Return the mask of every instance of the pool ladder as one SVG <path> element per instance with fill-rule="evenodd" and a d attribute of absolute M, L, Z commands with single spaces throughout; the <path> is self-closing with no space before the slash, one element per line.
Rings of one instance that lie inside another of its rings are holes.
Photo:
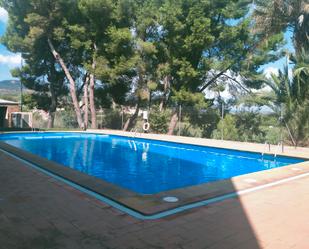
<path fill-rule="evenodd" d="M 281 151 L 283 154 L 284 150 L 284 144 L 281 142 L 280 141 L 277 145 L 275 153 L 273 154 L 276 159 L 277 155 L 281 152 L 279 151 L 281 147 Z M 268 149 L 269 154 L 271 150 L 271 144 L 269 142 L 265 142 L 264 150 L 263 151 L 261 154 L 262 154 L 262 156 L 263 158 L 266 153 L 267 147 Z"/>
<path fill-rule="evenodd" d="M 279 151 L 281 147 L 281 153 L 285 152 L 284 151 L 284 144 L 281 142 L 280 141 L 277 145 L 277 149 L 274 155 L 274 156 L 276 159 L 277 155 L 280 151 Z"/>
<path fill-rule="evenodd" d="M 264 155 L 266 152 L 266 151 L 268 147 L 268 152 L 270 152 L 271 148 L 271 144 L 269 142 L 265 142 L 264 147 L 264 148 L 261 154 L 262 154 L 262 157 L 264 157 Z"/>

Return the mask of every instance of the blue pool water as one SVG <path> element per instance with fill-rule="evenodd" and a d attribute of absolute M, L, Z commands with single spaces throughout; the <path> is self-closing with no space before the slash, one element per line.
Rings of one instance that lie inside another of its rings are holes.
<path fill-rule="evenodd" d="M 199 146 L 141 139 L 131 139 L 126 137 L 90 134 L 68 133 L 28 133 L 26 134 L 10 134 L 0 135 L 0 140 L 11 145 L 71 168 L 141 194 L 152 194 L 160 192 L 229 178 L 236 176 L 283 166 L 304 161 L 296 158 L 280 157 L 274 158 L 270 156 L 262 158 L 261 154 Z"/>

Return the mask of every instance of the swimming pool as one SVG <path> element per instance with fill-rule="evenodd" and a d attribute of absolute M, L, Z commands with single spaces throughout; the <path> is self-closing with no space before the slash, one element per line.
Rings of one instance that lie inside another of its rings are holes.
<path fill-rule="evenodd" d="M 262 154 L 201 146 L 143 139 L 108 135 L 84 133 L 61 133 L 29 133 L 0 135 L 0 141 L 73 169 L 102 180 L 140 194 L 155 194 L 165 191 L 173 190 L 231 178 L 237 176 L 284 166 L 301 162 L 305 160 L 287 157 L 260 156 Z"/>

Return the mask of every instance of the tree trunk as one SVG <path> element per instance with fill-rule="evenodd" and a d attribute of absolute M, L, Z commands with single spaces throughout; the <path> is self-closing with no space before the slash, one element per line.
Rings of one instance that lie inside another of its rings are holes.
<path fill-rule="evenodd" d="M 48 115 L 48 119 L 47 128 L 49 129 L 54 128 L 55 113 L 56 112 L 53 112 L 49 111 Z"/>
<path fill-rule="evenodd" d="M 53 128 L 54 128 L 55 112 L 56 112 L 57 104 L 57 98 L 55 93 L 54 88 L 52 83 L 50 83 L 51 102 L 51 104 L 49 110 L 48 122 L 47 127 L 48 129 Z"/>
<path fill-rule="evenodd" d="M 91 117 L 91 128 L 96 130 L 97 126 L 96 112 L 94 98 L 94 93 L 95 79 L 94 74 L 90 74 L 90 79 L 89 96 L 90 107 Z"/>
<path fill-rule="evenodd" d="M 164 79 L 164 93 L 162 98 L 160 104 L 159 110 L 162 111 L 164 108 L 166 104 L 168 96 L 168 90 L 170 86 L 170 80 L 169 78 L 171 77 L 167 76 Z"/>
<path fill-rule="evenodd" d="M 124 131 L 128 131 L 131 127 L 132 129 L 132 126 L 134 122 L 138 116 L 139 110 L 139 104 L 140 106 L 139 101 L 136 106 L 136 108 L 134 114 L 129 118 L 128 119 L 125 124 L 123 129 Z"/>
<path fill-rule="evenodd" d="M 133 126 L 134 122 L 138 116 L 140 105 L 140 98 L 139 94 L 137 94 L 138 96 L 137 103 L 136 105 L 134 114 L 130 117 L 128 119 L 125 124 L 123 128 L 124 131 L 127 131 L 134 127 Z M 138 84 L 136 91 L 135 89 L 135 93 L 137 93 L 137 90 L 141 89 L 141 88 L 144 84 L 143 75 L 143 71 L 139 64 L 137 67 L 138 81 L 137 86 Z"/>
<path fill-rule="evenodd" d="M 75 82 L 70 73 L 62 58 L 59 54 L 55 49 L 50 39 L 48 39 L 48 43 L 51 51 L 56 60 L 58 61 L 66 76 L 69 82 L 70 90 L 70 92 L 73 104 L 77 119 L 78 124 L 80 128 L 84 130 L 85 129 L 79 104 L 76 92 L 76 86 Z"/>
<path fill-rule="evenodd" d="M 83 99 L 84 105 L 84 124 L 86 130 L 88 127 L 89 113 L 88 109 L 89 110 L 88 92 L 88 88 L 89 78 L 87 75 L 85 80 L 84 87 L 84 101 Z"/>
<path fill-rule="evenodd" d="M 91 125 L 92 129 L 96 129 L 97 127 L 96 111 L 95 107 L 94 94 L 95 80 L 95 76 L 93 72 L 90 74 L 90 86 L 89 95 L 90 103 L 91 121 Z M 92 66 L 93 71 L 96 69 L 96 61 L 95 57 L 93 57 L 93 61 Z M 94 47 L 95 53 L 97 50 L 96 43 L 95 45 L 94 43 Z"/>
<path fill-rule="evenodd" d="M 295 141 L 294 136 L 293 136 L 291 131 L 287 123 L 284 121 L 284 123 L 288 132 L 289 135 L 294 147 L 297 147 L 298 143 L 298 141 Z M 281 142 L 283 142 L 282 140 Z"/>
<path fill-rule="evenodd" d="M 168 134 L 167 132 L 168 135 L 173 135 L 178 121 L 178 115 L 177 108 L 176 110 L 172 116 L 172 118 L 171 118 L 168 130 Z"/>
<path fill-rule="evenodd" d="M 117 105 L 113 98 L 112 99 L 112 110 L 116 110 Z"/>

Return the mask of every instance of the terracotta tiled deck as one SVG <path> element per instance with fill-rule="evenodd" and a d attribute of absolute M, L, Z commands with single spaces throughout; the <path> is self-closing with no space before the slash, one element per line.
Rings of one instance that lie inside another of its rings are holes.
<path fill-rule="evenodd" d="M 28 167 L 23 163 L 0 152 L 0 249 L 39 249 L 70 248 L 74 249 L 85 248 L 201 248 L 219 249 L 232 248 L 238 249 L 243 248 L 253 249 L 264 248 L 280 249 L 285 248 L 305 249 L 309 248 L 309 177 L 296 180 L 239 197 L 174 215 L 169 217 L 153 221 L 141 221 L 131 217 L 36 170 Z"/>

